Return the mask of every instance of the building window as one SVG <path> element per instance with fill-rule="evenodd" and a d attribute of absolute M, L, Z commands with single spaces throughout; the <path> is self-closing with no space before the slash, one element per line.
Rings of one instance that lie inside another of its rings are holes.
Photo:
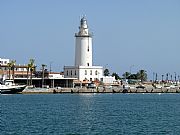
<path fill-rule="evenodd" d="M 96 75 L 98 75 L 98 71 L 96 69 L 95 74 Z"/>
<path fill-rule="evenodd" d="M 89 52 L 89 45 L 87 51 Z"/>
<path fill-rule="evenodd" d="M 71 77 L 72 75 L 72 69 L 71 71 Z"/>
<path fill-rule="evenodd" d="M 85 70 L 85 75 L 87 75 L 87 70 Z"/>
<path fill-rule="evenodd" d="M 90 75 L 92 75 L 92 70 L 90 70 Z"/>
<path fill-rule="evenodd" d="M 68 69 L 67 71 L 67 77 L 68 75 Z"/>
<path fill-rule="evenodd" d="M 76 75 L 76 69 L 75 71 L 75 77 Z"/>
<path fill-rule="evenodd" d="M 92 78 L 90 78 L 90 81 L 92 81 Z"/>
<path fill-rule="evenodd" d="M 87 63 L 87 66 L 89 66 L 89 63 Z"/>

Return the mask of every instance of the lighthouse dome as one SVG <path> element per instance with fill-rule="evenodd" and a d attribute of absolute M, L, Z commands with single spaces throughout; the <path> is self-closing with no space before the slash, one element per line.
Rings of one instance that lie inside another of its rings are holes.
<path fill-rule="evenodd" d="M 87 28 L 87 19 L 85 17 L 81 18 L 81 19 L 80 23 L 81 21 L 81 26 L 86 26 Z"/>
<path fill-rule="evenodd" d="M 88 20 L 84 17 L 82 17 L 81 20 L 81 22 L 87 21 Z"/>

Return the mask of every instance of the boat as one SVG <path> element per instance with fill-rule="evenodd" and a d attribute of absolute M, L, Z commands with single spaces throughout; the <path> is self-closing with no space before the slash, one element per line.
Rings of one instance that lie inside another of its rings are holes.
<path fill-rule="evenodd" d="M 12 80 L 6 80 L 5 83 L 1 83 L 0 86 L 0 93 L 3 94 L 14 94 L 21 93 L 26 87 L 26 85 L 18 85 L 14 84 Z"/>

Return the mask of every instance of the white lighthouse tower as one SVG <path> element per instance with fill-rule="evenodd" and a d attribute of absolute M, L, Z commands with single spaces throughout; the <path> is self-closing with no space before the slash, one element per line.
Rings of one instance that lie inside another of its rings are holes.
<path fill-rule="evenodd" d="M 87 21 L 88 20 L 84 17 L 82 17 L 80 21 L 80 24 L 78 33 L 75 33 L 75 65 L 73 66 L 64 66 L 64 77 L 67 78 L 76 78 L 80 81 L 92 81 L 101 80 L 101 79 L 103 76 L 103 67 L 101 66 L 93 66 L 92 51 L 92 35 L 89 31 Z"/>
<path fill-rule="evenodd" d="M 77 33 L 75 33 L 76 40 L 75 57 L 75 66 L 92 66 L 92 34 L 89 32 L 88 27 L 87 21 L 85 17 L 83 17 L 80 22 L 79 32 Z"/>

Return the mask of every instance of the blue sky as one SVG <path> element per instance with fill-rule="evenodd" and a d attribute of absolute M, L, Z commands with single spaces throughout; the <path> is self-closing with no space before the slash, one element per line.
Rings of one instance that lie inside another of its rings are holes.
<path fill-rule="evenodd" d="M 49 65 L 51 62 L 53 71 L 63 71 L 63 65 L 74 65 L 74 56 L 75 42 L 74 33 L 78 31 L 79 21 L 79 17 L 84 14 L 86 15 L 90 29 L 90 31 L 94 33 L 93 42 L 94 53 L 93 51 L 94 65 L 101 65 L 108 68 L 111 72 L 116 72 L 121 76 L 126 71 L 130 71 L 130 66 L 132 73 L 134 73 L 141 69 L 146 70 L 151 80 L 153 72 L 158 73 L 159 77 L 163 74 L 169 73 L 174 75 L 175 72 L 180 75 L 180 10 L 180 0 L 122 0 L 102 1 L 93 0 L 89 1 L 81 0 L 76 1 L 64 0 L 18 0 L 14 1 L 10 0 L 0 0 L 0 42 L 1 52 L 0 57 L 14 59 L 21 64 L 28 63 L 30 58 L 35 58 L 37 65 L 45 64 Z"/>

